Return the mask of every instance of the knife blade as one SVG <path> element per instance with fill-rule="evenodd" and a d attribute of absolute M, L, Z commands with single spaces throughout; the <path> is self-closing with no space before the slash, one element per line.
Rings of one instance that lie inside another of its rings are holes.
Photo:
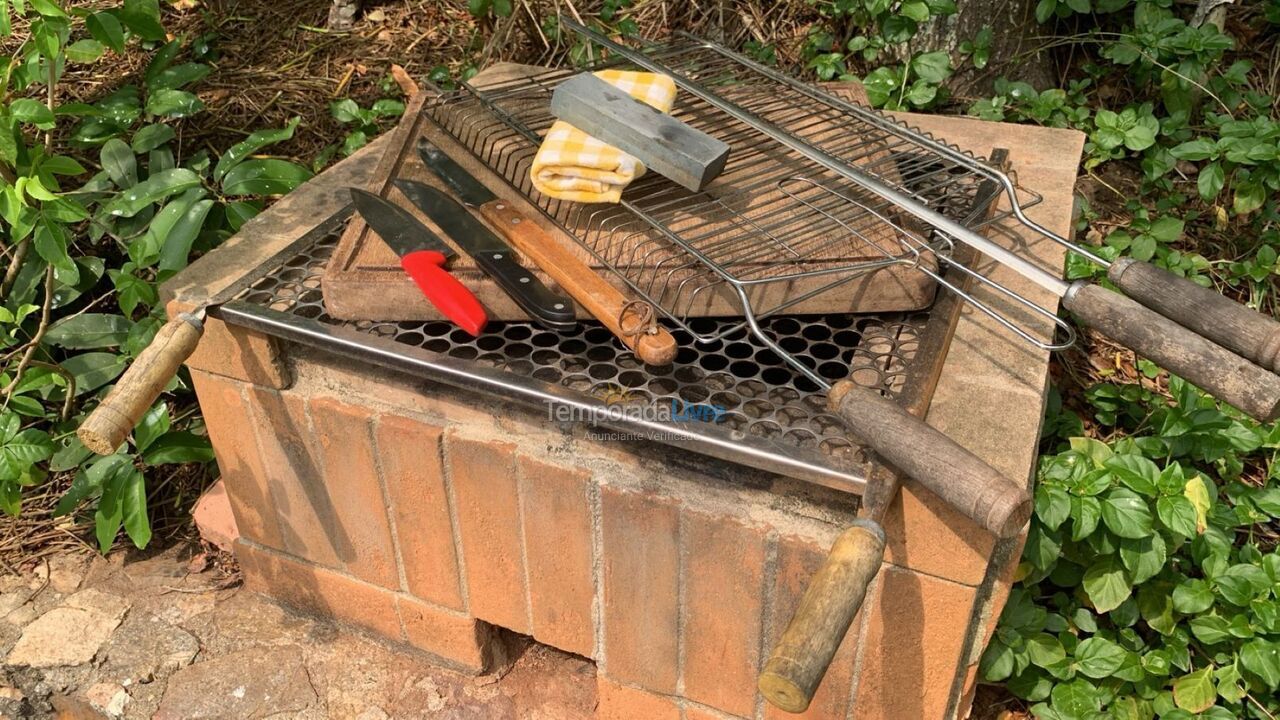
<path fill-rule="evenodd" d="M 496 195 L 439 148 L 424 138 L 420 138 L 417 146 L 420 157 L 424 163 L 454 191 L 465 205 L 478 208 L 486 203 L 497 199 Z"/>
<path fill-rule="evenodd" d="M 445 153 L 424 138 L 417 145 L 422 162 L 457 193 L 464 204 L 474 209 L 509 242 L 546 273 L 593 316 L 603 324 L 644 363 L 657 366 L 670 365 L 678 349 L 674 336 L 656 321 L 657 313 L 650 304 L 630 300 L 595 271 L 562 239 L 548 234 L 509 203 L 499 198 Z"/>
<path fill-rule="evenodd" d="M 355 188 L 350 188 L 354 207 L 367 224 L 400 258 L 401 266 L 428 300 L 446 317 L 473 336 L 479 336 L 487 323 L 487 314 L 475 295 L 443 267 L 456 252 L 421 223 L 408 211 L 374 194 Z"/>
<path fill-rule="evenodd" d="M 572 300 L 563 294 L 552 291 L 520 264 L 513 249 L 478 220 L 459 203 L 438 189 L 413 180 L 398 179 L 393 182 L 403 194 L 458 245 L 471 256 L 477 265 L 492 278 L 533 319 L 541 325 L 554 331 L 568 331 L 574 329 L 577 323 Z"/>

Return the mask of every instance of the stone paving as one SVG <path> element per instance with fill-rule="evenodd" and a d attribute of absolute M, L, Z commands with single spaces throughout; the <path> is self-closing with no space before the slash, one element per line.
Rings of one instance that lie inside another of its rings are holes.
<path fill-rule="evenodd" d="M 595 667 L 589 661 L 513 638 L 508 655 L 516 659 L 492 675 L 472 677 L 433 664 L 430 657 L 392 646 L 325 621 L 296 614 L 234 584 L 202 560 L 194 547 L 179 546 L 142 560 L 118 553 L 105 559 L 88 553 L 59 555 L 22 576 L 0 576 L 0 718 L 292 718 L 409 718 L 567 720 L 593 717 L 596 700 Z"/>

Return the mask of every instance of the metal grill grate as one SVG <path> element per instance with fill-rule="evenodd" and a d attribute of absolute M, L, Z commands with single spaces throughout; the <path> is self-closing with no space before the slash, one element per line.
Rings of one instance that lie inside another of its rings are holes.
<path fill-rule="evenodd" d="M 797 372 L 734 319 L 696 319 L 697 331 L 725 337 L 710 343 L 694 344 L 686 331 L 673 329 L 681 348 L 674 365 L 662 369 L 646 368 L 599 324 L 583 321 L 573 333 L 553 333 L 528 322 L 491 323 L 485 334 L 474 339 L 445 321 L 389 322 L 336 320 L 325 313 L 320 286 L 323 269 L 336 245 L 337 233 L 324 237 L 259 280 L 218 312 L 227 321 L 259 326 L 275 317 L 275 329 L 316 327 L 354 330 L 368 346 L 391 340 L 398 348 L 419 350 L 520 379 L 556 386 L 597 407 L 671 403 L 716 406 L 724 411 L 720 423 L 685 422 L 685 431 L 738 443 L 747 451 L 744 462 L 778 471 L 770 462 L 751 462 L 751 458 L 784 458 L 788 467 L 808 468 L 794 473 L 829 484 L 832 478 L 862 482 L 852 456 L 856 451 L 839 419 L 825 411 L 825 391 Z M 928 312 L 872 316 L 838 315 L 770 318 L 764 322 L 783 348 L 829 382 L 851 375 L 858 383 L 895 394 L 903 390 L 911 364 L 940 362 L 942 352 L 935 350 L 930 357 L 918 357 L 920 338 L 931 316 Z M 260 308 L 250 319 L 243 312 L 244 304 Z"/>

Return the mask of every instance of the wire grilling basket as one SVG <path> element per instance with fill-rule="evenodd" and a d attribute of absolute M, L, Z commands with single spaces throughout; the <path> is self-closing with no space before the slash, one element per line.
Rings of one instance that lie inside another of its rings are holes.
<path fill-rule="evenodd" d="M 871 194 L 693 94 L 680 93 L 672 115 L 728 143 L 734 148 L 723 174 L 701 192 L 691 192 L 651 172 L 631 185 L 618 205 L 591 205 L 555 200 L 534 191 L 528 173 L 542 136 L 555 120 L 548 107 L 553 90 L 576 71 L 556 69 L 479 88 L 467 85 L 424 106 L 425 115 L 538 207 L 546 215 L 697 342 L 712 342 L 746 324 L 806 378 L 825 388 L 831 382 L 778 347 L 758 322 L 820 293 L 829 292 L 863 274 L 896 265 L 921 271 L 938 280 L 944 263 L 992 284 L 952 259 L 953 240 L 905 215 L 892 201 Z M 645 56 L 708 82 L 739 103 L 844 160 L 894 178 L 912 197 L 975 230 L 1008 215 L 988 209 L 1002 187 L 992 185 L 988 176 L 895 135 L 903 128 L 890 120 L 881 127 L 850 127 L 841 108 L 817 103 L 709 49 L 703 41 L 682 39 L 649 48 Z M 708 336 L 690 323 L 695 310 L 726 294 L 745 318 Z M 999 310 L 987 306 L 953 284 L 942 284 L 1032 343 L 1049 346 Z M 1003 294 L 1058 323 L 1055 315 L 996 285 Z M 929 138 L 959 159 L 977 162 L 963 151 Z M 1023 206 L 1039 202 L 1039 195 L 1018 191 Z M 624 59 L 598 63 L 594 68 L 634 65 Z"/>

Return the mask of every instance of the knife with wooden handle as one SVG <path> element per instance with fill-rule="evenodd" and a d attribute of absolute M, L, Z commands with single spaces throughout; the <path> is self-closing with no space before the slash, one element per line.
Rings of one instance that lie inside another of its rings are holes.
<path fill-rule="evenodd" d="M 674 337 L 657 322 L 654 309 L 649 304 L 630 301 L 617 289 L 607 282 L 560 239 L 548 234 L 509 203 L 499 198 L 441 150 L 425 140 L 419 140 L 418 151 L 423 162 L 457 193 L 463 204 L 475 209 L 510 243 L 551 277 L 564 290 L 604 325 L 645 364 L 659 366 L 669 365 L 675 358 L 677 347 Z"/>

